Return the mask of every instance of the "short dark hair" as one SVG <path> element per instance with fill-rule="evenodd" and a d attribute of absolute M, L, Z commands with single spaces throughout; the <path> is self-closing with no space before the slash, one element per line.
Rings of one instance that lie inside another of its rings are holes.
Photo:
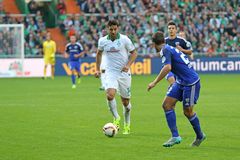
<path fill-rule="evenodd" d="M 119 26 L 119 22 L 117 20 L 113 19 L 108 21 L 108 26 L 112 26 L 115 25 Z"/>
<path fill-rule="evenodd" d="M 164 33 L 160 31 L 157 31 L 157 32 L 153 34 L 152 39 L 152 40 L 156 45 L 160 45 L 164 43 L 165 43 Z"/>
<path fill-rule="evenodd" d="M 175 22 L 171 21 L 169 23 L 168 21 L 168 26 L 170 25 L 174 25 L 177 29 L 177 26 Z"/>

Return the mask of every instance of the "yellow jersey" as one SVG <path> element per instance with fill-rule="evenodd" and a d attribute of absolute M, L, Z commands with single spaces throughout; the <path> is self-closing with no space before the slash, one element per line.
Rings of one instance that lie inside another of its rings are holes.
<path fill-rule="evenodd" d="M 43 44 L 43 49 L 44 57 L 55 57 L 56 47 L 56 43 L 52 40 L 48 41 L 45 41 Z"/>

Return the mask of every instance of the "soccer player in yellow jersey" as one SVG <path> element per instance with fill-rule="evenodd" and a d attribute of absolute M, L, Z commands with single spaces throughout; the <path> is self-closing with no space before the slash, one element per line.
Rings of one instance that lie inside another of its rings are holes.
<path fill-rule="evenodd" d="M 51 38 L 51 34 L 52 33 L 48 32 L 46 37 L 46 41 L 44 41 L 43 46 L 44 64 L 45 62 L 44 69 L 44 79 L 46 79 L 46 75 L 48 63 L 49 64 L 51 65 L 51 75 L 52 79 L 54 79 L 55 67 L 55 58 L 56 48 L 56 44 Z"/>

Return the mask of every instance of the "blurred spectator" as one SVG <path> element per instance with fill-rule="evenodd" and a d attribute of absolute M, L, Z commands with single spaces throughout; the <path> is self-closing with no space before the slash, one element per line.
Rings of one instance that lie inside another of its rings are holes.
<path fill-rule="evenodd" d="M 69 27 L 68 36 L 69 37 L 73 35 L 76 35 L 76 32 L 73 25 L 72 25 Z"/>
<path fill-rule="evenodd" d="M 39 9 L 37 3 L 36 4 L 35 0 L 30 0 L 30 2 L 28 4 L 28 9 L 31 14 L 36 14 Z"/>
<path fill-rule="evenodd" d="M 1 0 L 0 3 L 0 14 L 4 14 L 5 12 L 3 8 L 3 5 Z"/>
<path fill-rule="evenodd" d="M 59 0 L 59 1 L 56 7 L 59 12 L 59 14 L 65 14 L 66 12 L 66 6 L 64 0 Z"/>

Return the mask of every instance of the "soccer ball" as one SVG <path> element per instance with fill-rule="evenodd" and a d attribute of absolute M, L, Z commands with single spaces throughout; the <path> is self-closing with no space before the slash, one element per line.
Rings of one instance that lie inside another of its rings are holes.
<path fill-rule="evenodd" d="M 106 136 L 110 137 L 114 137 L 118 132 L 118 130 L 116 126 L 112 123 L 108 123 L 104 125 L 103 128 L 103 132 Z"/>

